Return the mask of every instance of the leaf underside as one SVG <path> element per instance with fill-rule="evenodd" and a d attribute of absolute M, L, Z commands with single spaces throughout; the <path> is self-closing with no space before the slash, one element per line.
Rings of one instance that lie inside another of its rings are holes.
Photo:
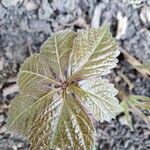
<path fill-rule="evenodd" d="M 109 121 L 122 111 L 116 98 L 117 91 L 112 84 L 111 84 L 101 76 L 108 74 L 112 68 L 116 67 L 118 53 L 117 46 L 109 31 L 108 26 L 105 25 L 98 29 L 92 29 L 80 31 L 76 33 L 66 31 L 58 33 L 49 38 L 41 47 L 41 50 L 39 54 L 34 54 L 25 61 L 20 70 L 18 77 L 19 93 L 13 101 L 9 111 L 8 128 L 10 130 L 18 133 L 28 138 L 31 144 L 30 150 L 47 150 L 50 148 L 54 148 L 58 147 L 65 150 L 68 147 L 75 150 L 79 149 L 88 150 L 92 149 L 94 142 L 93 136 L 95 131 L 93 126 L 92 119 L 94 118 L 101 121 Z"/>

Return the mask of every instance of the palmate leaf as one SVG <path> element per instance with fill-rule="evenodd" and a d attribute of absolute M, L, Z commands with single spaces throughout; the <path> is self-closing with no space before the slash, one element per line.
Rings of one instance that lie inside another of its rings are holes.
<path fill-rule="evenodd" d="M 92 118 L 102 121 L 109 121 L 117 115 L 122 110 L 119 106 L 118 101 L 115 97 L 117 93 L 112 84 L 109 84 L 107 80 L 102 78 L 102 76 L 110 72 L 110 69 L 116 66 L 116 57 L 118 54 L 117 46 L 109 31 L 107 26 L 104 25 L 101 29 L 90 29 L 85 31 L 81 31 L 76 33 L 67 31 L 58 33 L 51 37 L 41 46 L 41 50 L 39 54 L 34 54 L 25 61 L 20 70 L 18 78 L 19 93 L 13 101 L 9 112 L 8 129 L 27 137 L 31 144 L 30 150 L 47 150 L 50 148 L 54 148 L 58 147 L 62 149 L 69 147 L 72 149 L 88 150 L 92 149 L 94 142 L 94 130 Z"/>

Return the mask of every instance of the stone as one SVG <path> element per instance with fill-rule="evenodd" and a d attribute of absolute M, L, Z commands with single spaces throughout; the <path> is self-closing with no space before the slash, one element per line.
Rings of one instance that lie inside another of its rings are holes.
<path fill-rule="evenodd" d="M 43 2 L 42 0 L 41 7 L 38 11 L 39 18 L 45 20 L 49 20 L 51 15 L 53 14 L 53 12 L 52 7 L 51 9 L 49 2 L 48 4 L 48 0 L 44 0 Z"/>
<path fill-rule="evenodd" d="M 4 58 L 2 57 L 0 57 L 0 71 L 3 70 L 4 60 Z"/>
<path fill-rule="evenodd" d="M 4 6 L 10 8 L 8 7 L 15 6 L 18 2 L 20 4 L 24 1 L 22 0 L 1 0 L 1 2 Z"/>
<path fill-rule="evenodd" d="M 0 125 L 3 123 L 5 118 L 3 114 L 0 114 Z"/>
<path fill-rule="evenodd" d="M 52 30 L 50 30 L 50 26 L 46 21 L 42 20 L 34 19 L 35 20 L 30 20 L 29 25 L 30 29 L 32 29 L 32 31 L 38 32 L 42 32 L 40 31 L 47 33 L 48 33 Z"/>
<path fill-rule="evenodd" d="M 1 3 L 0 4 L 0 19 L 2 19 L 7 12 L 6 7 L 5 9 Z"/>
<path fill-rule="evenodd" d="M 150 28 L 150 6 L 146 6 L 146 5 L 141 9 L 140 18 L 145 26 L 148 28 Z"/>
<path fill-rule="evenodd" d="M 35 1 L 31 0 L 25 0 L 24 3 L 24 5 L 27 11 L 31 11 L 35 10 L 39 8 L 39 6 Z"/>

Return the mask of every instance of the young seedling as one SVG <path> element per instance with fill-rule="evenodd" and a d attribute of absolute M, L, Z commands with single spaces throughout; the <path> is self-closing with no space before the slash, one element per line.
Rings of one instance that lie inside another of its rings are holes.
<path fill-rule="evenodd" d="M 116 66 L 117 61 L 116 57 L 118 56 L 119 52 L 115 41 L 112 37 L 107 25 L 103 25 L 100 29 L 94 29 L 82 30 L 76 33 L 66 31 L 57 33 L 51 37 L 41 46 L 41 50 L 39 54 L 34 54 L 25 61 L 20 70 L 18 77 L 19 93 L 13 101 L 9 112 L 8 129 L 24 136 L 28 139 L 31 144 L 30 149 L 33 150 L 47 150 L 50 148 L 56 148 L 65 149 L 68 147 L 75 150 L 90 150 L 94 145 L 94 129 L 93 122 L 94 120 L 109 121 L 117 115 L 122 110 L 116 97 L 117 91 L 114 87 L 114 85 L 109 83 L 108 79 L 103 79 L 103 76 L 111 72 L 109 71 Z"/>

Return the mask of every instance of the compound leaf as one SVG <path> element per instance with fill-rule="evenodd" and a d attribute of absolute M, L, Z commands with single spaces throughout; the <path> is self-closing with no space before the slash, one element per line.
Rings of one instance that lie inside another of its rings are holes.
<path fill-rule="evenodd" d="M 51 37 L 41 46 L 41 50 L 39 54 L 34 54 L 25 61 L 20 70 L 18 78 L 19 90 L 19 94 L 13 101 L 9 112 L 8 129 L 27 137 L 31 144 L 30 150 L 47 150 L 50 148 L 54 148 L 58 147 L 62 149 L 65 149 L 69 147 L 72 149 L 91 150 L 94 144 L 94 129 L 92 119 L 95 118 L 102 121 L 110 121 L 110 119 L 115 117 L 121 110 L 118 104 L 118 101 L 115 97 L 117 93 L 112 84 L 109 84 L 107 80 L 102 79 L 102 76 L 110 72 L 110 69 L 116 65 L 116 57 L 118 54 L 117 46 L 109 31 L 108 26 L 104 26 L 99 29 L 90 29 L 85 31 L 81 31 L 76 33 L 67 31 L 58 33 Z M 92 80 L 88 78 L 92 76 Z"/>

